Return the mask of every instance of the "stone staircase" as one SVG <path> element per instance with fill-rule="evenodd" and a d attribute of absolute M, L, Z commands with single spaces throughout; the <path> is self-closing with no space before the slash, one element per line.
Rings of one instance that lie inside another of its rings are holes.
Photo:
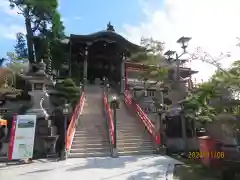
<path fill-rule="evenodd" d="M 123 101 L 122 101 L 120 105 L 120 109 L 117 110 L 117 150 L 119 155 L 123 155 L 144 154 L 153 154 L 153 143 L 150 137 L 150 136 L 145 128 L 141 123 L 139 119 L 132 113 L 128 110 Z"/>
<path fill-rule="evenodd" d="M 86 98 L 82 116 L 80 118 L 75 134 L 70 152 L 69 158 L 88 157 L 109 156 L 111 155 L 108 134 L 106 126 L 106 120 L 103 113 L 102 90 L 100 86 L 92 85 L 88 85 L 85 89 L 85 94 Z"/>

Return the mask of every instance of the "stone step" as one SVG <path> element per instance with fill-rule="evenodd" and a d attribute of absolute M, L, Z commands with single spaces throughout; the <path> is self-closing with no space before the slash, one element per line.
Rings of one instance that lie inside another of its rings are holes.
<path fill-rule="evenodd" d="M 78 138 L 83 137 L 106 137 L 109 136 L 105 133 L 106 134 L 101 133 L 103 134 L 99 134 L 93 133 L 95 134 L 76 134 L 73 136 Z"/>
<path fill-rule="evenodd" d="M 126 125 L 125 127 L 121 126 L 116 126 L 117 130 L 124 131 L 143 131 L 146 130 L 141 127 L 133 126 L 135 127 L 129 127 Z"/>
<path fill-rule="evenodd" d="M 8 157 L 6 156 L 0 156 L 0 162 L 7 162 L 8 161 Z"/>
<path fill-rule="evenodd" d="M 147 138 L 141 135 L 137 136 L 135 136 L 131 135 L 133 136 L 128 135 L 130 136 L 124 135 L 126 136 L 122 135 L 117 135 L 116 138 L 117 140 L 124 141 L 124 140 L 129 141 L 136 142 L 141 141 L 139 142 L 144 142 L 149 141 L 147 142 L 152 142 L 152 139 L 151 138 Z"/>
<path fill-rule="evenodd" d="M 122 139 L 130 139 L 128 138 L 135 139 L 143 139 L 146 140 L 151 138 L 145 138 L 147 137 L 142 134 L 141 135 L 137 135 L 123 134 L 117 134 L 117 138 Z"/>
<path fill-rule="evenodd" d="M 70 158 L 79 158 L 94 157 L 106 157 L 111 156 L 111 152 L 85 152 L 83 153 L 71 153 L 67 156 Z"/>
<path fill-rule="evenodd" d="M 139 136 L 146 137 L 149 135 L 146 133 L 142 132 L 138 131 L 140 132 L 128 131 L 117 131 L 117 135 L 121 135 L 132 136 Z"/>
<path fill-rule="evenodd" d="M 75 135 L 73 136 L 95 136 L 93 135 L 97 136 L 101 135 L 106 136 L 107 132 L 98 132 L 100 133 L 96 132 L 92 132 L 94 133 L 88 132 L 75 132 Z"/>
<path fill-rule="evenodd" d="M 97 142 L 99 143 L 74 143 L 76 144 L 73 143 L 71 147 L 72 149 L 85 148 L 92 148 L 105 147 L 109 147 L 109 142 L 105 142 L 103 143 Z"/>
<path fill-rule="evenodd" d="M 117 144 L 117 149 L 127 149 L 125 150 L 130 149 L 144 149 L 142 150 L 148 149 L 152 149 L 154 148 L 150 145 L 135 146 L 121 146 L 121 144 Z"/>
<path fill-rule="evenodd" d="M 79 140 L 77 141 L 86 140 L 90 140 L 88 141 L 95 140 L 108 140 L 109 139 L 108 136 L 104 137 L 98 136 L 80 136 L 78 137 L 74 137 L 73 141 L 74 140 Z"/>
<path fill-rule="evenodd" d="M 129 142 L 119 141 L 121 142 L 117 141 L 117 145 L 118 147 L 122 146 L 129 147 L 137 147 L 148 146 L 153 147 L 153 145 L 151 141 L 146 141 L 142 142 L 136 141 L 138 142 L 134 141 L 136 142 Z"/>
<path fill-rule="evenodd" d="M 135 155 L 142 155 L 149 154 L 153 154 L 154 152 L 154 151 L 150 149 L 148 150 L 130 150 L 124 151 L 126 150 L 122 151 L 120 151 L 122 150 L 118 151 L 118 155 L 120 156 Z"/>
<path fill-rule="evenodd" d="M 106 147 L 96 147 L 92 148 L 74 148 L 70 150 L 70 153 L 76 153 L 91 152 L 109 152 L 110 150 L 110 148 Z"/>
<path fill-rule="evenodd" d="M 109 144 L 109 141 L 101 141 L 97 140 L 95 141 L 74 141 L 73 140 L 72 145 L 76 145 L 80 144 L 81 145 L 94 144 Z"/>
<path fill-rule="evenodd" d="M 123 122 L 119 123 L 117 122 L 116 126 L 117 124 L 117 128 L 118 126 L 122 128 L 126 127 L 130 128 L 141 127 L 140 121 L 139 123 L 131 123 Z"/>

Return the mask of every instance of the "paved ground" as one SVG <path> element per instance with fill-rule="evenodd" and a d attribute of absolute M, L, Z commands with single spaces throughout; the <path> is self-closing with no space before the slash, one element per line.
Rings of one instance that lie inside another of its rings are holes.
<path fill-rule="evenodd" d="M 1 180 L 16 180 L 14 179 L 23 180 L 80 180 L 78 179 L 87 180 L 153 180 L 170 180 L 172 179 L 171 175 L 173 164 L 180 164 L 180 162 L 171 158 L 162 156 L 124 156 L 126 157 L 114 158 L 83 158 L 69 159 L 63 162 L 50 162 L 46 160 L 40 160 L 32 164 L 15 166 L 11 166 L 7 167 L 3 165 L 0 165 L 0 174 Z M 168 178 L 165 178 L 167 174 Z"/>

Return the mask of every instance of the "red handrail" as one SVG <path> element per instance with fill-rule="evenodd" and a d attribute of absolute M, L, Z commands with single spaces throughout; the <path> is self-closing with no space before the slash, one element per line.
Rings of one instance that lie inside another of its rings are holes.
<path fill-rule="evenodd" d="M 104 91 L 103 98 L 104 106 L 107 117 L 109 131 L 110 141 L 112 142 L 110 142 L 113 146 L 114 142 L 114 130 L 113 119 L 112 114 L 109 103 L 108 102 L 106 93 Z"/>
<path fill-rule="evenodd" d="M 154 140 L 157 145 L 160 145 L 160 134 L 156 132 L 155 127 L 152 123 L 150 119 L 147 116 L 142 110 L 139 105 L 133 102 L 132 99 L 131 95 L 127 92 L 129 91 L 125 91 L 124 94 L 124 101 L 127 106 L 127 107 L 132 108 L 133 106 L 136 113 L 141 120 L 144 125 L 147 129 L 149 133 L 150 133 Z"/>
<path fill-rule="evenodd" d="M 69 124 L 67 131 L 66 140 L 66 151 L 69 151 L 70 147 L 71 147 L 72 141 L 74 135 L 76 124 L 77 121 L 79 117 L 82 113 L 82 111 L 84 104 L 85 99 L 84 94 L 84 92 L 82 92 L 80 99 L 73 112 L 70 123 Z"/>

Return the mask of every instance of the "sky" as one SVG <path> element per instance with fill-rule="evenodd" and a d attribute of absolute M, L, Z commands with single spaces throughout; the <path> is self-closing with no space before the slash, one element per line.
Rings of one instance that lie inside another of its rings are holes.
<path fill-rule="evenodd" d="M 192 37 L 189 46 L 188 51 L 193 52 L 197 47 L 201 47 L 202 51 L 208 52 L 212 57 L 217 59 L 221 53 L 230 53 L 232 57 L 224 58 L 219 62 L 225 67 L 229 67 L 234 60 L 240 59 L 240 48 L 235 46 L 238 42 L 237 37 L 240 37 L 240 23 L 237 22 L 240 18 L 240 13 L 239 9 L 240 5 L 240 0 L 128 0 L 85 0 L 87 1 L 73 0 L 69 1 L 65 0 L 60 0 L 59 4 L 59 8 L 66 30 L 66 34 L 86 34 L 106 29 L 106 25 L 110 20 L 116 31 L 116 32 L 122 35 L 133 43 L 139 44 L 141 37 L 151 37 L 154 39 L 164 41 L 166 50 L 176 50 L 180 55 L 181 51 L 180 47 L 175 41 L 182 36 Z M 4 57 L 8 51 L 12 51 L 15 43 L 15 34 L 18 32 L 25 32 L 24 21 L 22 17 L 14 10 L 9 10 L 9 5 L 7 0 L 0 0 L 0 57 Z M 202 79 L 205 80 L 209 78 L 216 68 L 212 65 L 204 63 L 199 60 L 195 60 L 187 64 L 192 68 L 199 71 L 196 77 L 198 81 Z M 184 58 L 189 57 L 186 54 Z"/>

